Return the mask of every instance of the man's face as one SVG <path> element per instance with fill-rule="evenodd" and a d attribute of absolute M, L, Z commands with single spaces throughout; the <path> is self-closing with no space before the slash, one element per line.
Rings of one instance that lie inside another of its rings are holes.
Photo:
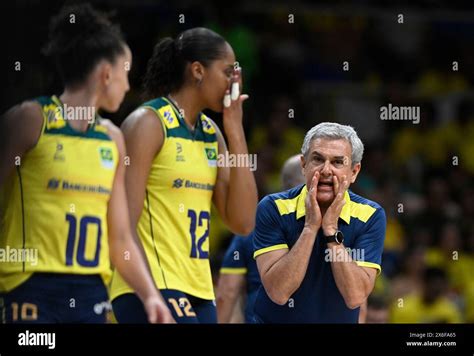
<path fill-rule="evenodd" d="M 352 159 L 351 161 L 352 149 L 350 143 L 344 139 L 334 139 L 318 138 L 311 141 L 307 156 L 301 158 L 303 173 L 305 177 L 308 188 L 314 175 L 318 171 L 320 175 L 317 191 L 317 201 L 323 207 L 327 207 L 331 204 L 335 197 L 333 182 L 333 177 L 336 176 L 340 183 L 345 179 L 350 183 L 354 183 L 361 168 L 360 162 L 352 167 Z"/>

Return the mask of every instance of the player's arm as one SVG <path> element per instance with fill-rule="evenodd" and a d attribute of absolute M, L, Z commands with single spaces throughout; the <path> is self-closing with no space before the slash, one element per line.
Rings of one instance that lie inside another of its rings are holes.
<path fill-rule="evenodd" d="M 218 170 L 216 184 L 214 189 L 213 200 L 221 218 L 233 233 L 243 235 L 247 235 L 252 231 L 255 221 L 255 215 L 257 200 L 257 190 L 253 174 L 248 167 L 227 167 L 219 166 Z M 242 130 L 241 137 L 231 138 L 228 137 L 230 148 L 229 153 L 238 154 L 248 154 L 244 135 Z M 219 154 L 224 154 L 228 149 L 222 134 L 216 124 L 214 123 L 217 133 Z"/>
<path fill-rule="evenodd" d="M 158 117 L 151 110 L 144 108 L 139 108 L 130 114 L 122 124 L 121 129 L 125 142 L 127 152 L 128 164 L 125 171 L 125 184 L 131 228 L 135 231 L 143 208 L 146 192 L 146 186 L 153 159 L 163 145 L 164 135 L 162 126 Z M 138 235 L 134 234 L 134 237 L 145 259 L 147 257 Z"/>
<path fill-rule="evenodd" d="M 242 235 L 248 235 L 253 229 L 255 222 L 255 215 L 258 199 L 255 179 L 252 172 L 249 167 L 218 167 L 218 174 L 213 196 L 213 201 L 222 219 L 232 232 Z M 229 108 L 224 107 L 223 116 L 223 124 L 229 146 L 229 153 L 236 154 L 248 155 L 248 151 L 242 122 L 243 114 L 242 103 L 249 97 L 246 95 L 241 95 L 235 100 L 231 100 L 231 104 Z M 217 132 L 219 154 L 223 154 L 228 150 L 225 141 L 221 132 L 215 123 L 213 124 Z M 234 81 L 241 83 L 240 71 L 234 77 Z"/>
<path fill-rule="evenodd" d="M 236 274 L 224 272 L 221 269 L 218 285 L 216 292 L 216 297 L 218 320 L 219 323 L 227 323 L 231 322 L 235 309 L 236 304 L 238 301 L 240 296 L 244 293 L 246 284 L 245 279 L 245 274 Z"/>
<path fill-rule="evenodd" d="M 43 116 L 41 106 L 35 102 L 25 102 L 12 108 L 0 117 L 0 188 L 4 185 L 5 181 L 15 168 L 17 161 L 17 157 L 22 158 L 26 152 L 35 146 L 41 134 L 43 123 Z M 21 161 L 17 163 L 21 164 Z"/>
<path fill-rule="evenodd" d="M 111 197 L 108 204 L 108 215 L 107 213 L 109 236 L 110 254 L 113 265 L 124 279 L 134 290 L 143 303 L 150 322 L 173 322 L 172 316 L 155 285 L 145 261 L 135 241 L 133 232 L 130 225 L 125 187 L 125 171 L 124 158 L 126 154 L 124 139 L 119 129 L 109 122 L 106 125 L 111 136 L 117 145 L 119 153 L 119 161 L 115 175 Z"/>
<path fill-rule="evenodd" d="M 312 180 L 310 188 L 305 201 L 306 212 L 305 221 L 305 225 L 299 237 L 290 250 L 282 244 L 273 246 L 269 246 L 270 251 L 265 248 L 256 249 L 255 253 L 257 265 L 262 282 L 267 294 L 273 302 L 280 305 L 284 305 L 295 291 L 299 288 L 306 274 L 308 265 L 319 228 L 321 224 L 321 213 L 318 205 L 316 201 L 317 187 L 319 176 L 318 172 Z M 258 247 L 258 242 L 265 234 L 265 230 L 268 231 L 267 235 L 274 234 L 281 228 L 273 221 L 259 217 L 259 212 L 257 212 L 257 220 L 255 238 L 255 246 Z M 273 250 L 272 247 L 279 248 Z"/>
<path fill-rule="evenodd" d="M 129 208 L 131 227 L 136 228 L 143 209 L 146 193 L 147 182 L 152 163 L 157 153 L 160 151 L 164 141 L 164 131 L 159 118 L 151 110 L 144 108 L 139 108 L 129 115 L 123 123 L 121 127 L 125 142 L 129 161 L 125 175 L 125 185 Z"/>

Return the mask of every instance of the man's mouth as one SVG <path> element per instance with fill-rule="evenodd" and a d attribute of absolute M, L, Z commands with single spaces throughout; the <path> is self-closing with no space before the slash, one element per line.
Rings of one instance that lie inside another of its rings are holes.
<path fill-rule="evenodd" d="M 333 189 L 333 182 L 331 181 L 319 181 L 318 184 L 318 190 L 323 191 L 332 191 Z"/>

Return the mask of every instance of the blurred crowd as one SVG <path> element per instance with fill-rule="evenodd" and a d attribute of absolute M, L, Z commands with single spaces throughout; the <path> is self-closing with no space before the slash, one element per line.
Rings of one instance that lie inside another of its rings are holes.
<path fill-rule="evenodd" d="M 132 88 L 119 113 L 110 116 L 118 125 L 142 100 L 140 82 L 154 44 L 160 37 L 175 36 L 184 29 L 197 26 L 209 27 L 220 33 L 230 42 L 243 69 L 245 91 L 251 95 L 245 106 L 245 123 L 250 153 L 257 153 L 258 165 L 255 172 L 260 196 L 280 190 L 279 172 L 284 161 L 300 150 L 305 132 L 321 121 L 333 121 L 352 125 L 360 135 L 366 148 L 358 181 L 351 188 L 354 192 L 380 203 L 385 209 L 388 220 L 382 273 L 368 302 L 367 322 L 474 322 L 474 206 L 474 95 L 471 88 L 474 78 L 474 50 L 469 41 L 474 33 L 474 16 L 464 11 L 450 10 L 442 13 L 423 9 L 400 10 L 394 7 L 373 8 L 360 4 L 354 8 L 324 6 L 316 7 L 300 1 L 293 7 L 281 2 L 272 6 L 249 1 L 227 3 L 211 2 L 203 7 L 199 1 L 186 1 L 182 7 L 170 2 L 139 1 L 115 3 L 110 1 L 97 1 L 98 6 L 105 10 L 114 10 L 133 52 Z M 19 35 L 6 44 L 12 49 L 5 54 L 4 60 L 24 59 L 24 69 L 21 73 L 10 71 L 5 75 L 12 88 L 2 99 L 2 110 L 24 99 L 60 90 L 58 79 L 51 75 L 53 69 L 38 52 L 46 39 L 48 17 L 62 5 L 63 1 L 54 1 L 46 8 L 37 1 L 23 10 L 30 27 L 17 28 Z M 421 116 L 419 124 L 408 121 L 384 121 L 380 119 L 380 107 L 388 104 L 420 107 Z M 211 233 L 212 263 L 216 272 L 231 236 L 220 221 L 214 218 Z M 184 23 L 179 22 L 179 14 L 185 14 Z M 211 114 L 220 125 L 219 115 Z M 25 40 L 30 46 L 19 46 Z"/>

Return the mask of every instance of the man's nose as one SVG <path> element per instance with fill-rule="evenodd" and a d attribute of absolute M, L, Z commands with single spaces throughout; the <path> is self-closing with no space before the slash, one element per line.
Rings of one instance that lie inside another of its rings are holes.
<path fill-rule="evenodd" d="M 331 175 L 332 173 L 330 167 L 330 162 L 326 160 L 321 170 L 321 175 L 326 177 Z"/>

